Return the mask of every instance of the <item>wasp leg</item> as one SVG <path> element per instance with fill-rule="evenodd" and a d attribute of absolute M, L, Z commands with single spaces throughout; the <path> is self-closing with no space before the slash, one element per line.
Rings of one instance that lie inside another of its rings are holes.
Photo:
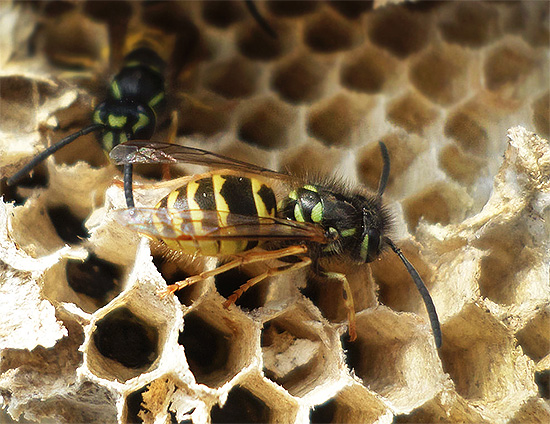
<path fill-rule="evenodd" d="M 350 341 L 355 341 L 357 337 L 356 326 L 355 310 L 352 292 L 348 281 L 345 275 L 341 273 L 331 272 L 323 272 L 322 275 L 328 278 L 339 280 L 342 284 L 343 288 L 343 296 L 348 315 L 349 329 L 349 333 Z"/>
<path fill-rule="evenodd" d="M 300 258 L 300 262 L 290 265 L 285 265 L 267 270 L 267 271 L 255 277 L 250 279 L 245 283 L 238 288 L 223 304 L 224 307 L 227 308 L 236 302 L 241 295 L 250 288 L 260 282 L 269 277 L 282 274 L 288 272 L 297 270 L 306 266 L 310 265 L 312 261 L 309 257 L 305 256 Z"/>
<path fill-rule="evenodd" d="M 303 254 L 307 252 L 307 247 L 300 245 L 296 245 L 281 249 L 270 251 L 248 252 L 238 256 L 233 260 L 212 270 L 205 271 L 197 275 L 189 277 L 182 281 L 177 282 L 158 292 L 161 297 L 164 297 L 173 293 L 183 288 L 191 285 L 208 278 L 221 274 L 239 266 L 251 263 L 279 259 L 285 257 Z"/>

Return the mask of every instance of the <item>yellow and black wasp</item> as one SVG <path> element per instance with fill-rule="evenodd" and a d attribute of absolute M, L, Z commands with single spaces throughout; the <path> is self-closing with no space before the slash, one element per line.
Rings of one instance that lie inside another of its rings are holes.
<path fill-rule="evenodd" d="M 92 124 L 62 139 L 37 155 L 28 163 L 6 181 L 8 185 L 14 185 L 33 170 L 38 165 L 60 149 L 87 134 L 95 132 L 102 148 L 108 153 L 116 145 L 135 139 L 150 139 L 154 134 L 158 115 L 165 105 L 165 85 L 164 72 L 166 67 L 165 58 L 161 58 L 158 51 L 168 49 L 159 47 L 159 41 L 140 34 L 138 38 L 128 43 L 127 51 L 122 68 L 112 79 L 106 99 L 95 107 L 92 116 Z M 123 174 L 126 202 L 128 207 L 134 207 L 132 187 L 132 164 L 123 164 Z M 260 27 L 270 35 L 276 38 L 276 33 L 260 14 L 252 1 L 244 1 L 247 8 Z"/>
<path fill-rule="evenodd" d="M 164 61 L 155 50 L 145 43 L 137 43 L 124 58 L 124 64 L 120 72 L 115 75 L 110 85 L 107 98 L 95 107 L 92 117 L 92 124 L 62 139 L 37 155 L 27 164 L 7 180 L 7 185 L 14 185 L 45 159 L 57 151 L 80 137 L 93 132 L 98 133 L 98 140 L 104 150 L 108 153 L 114 146 L 132 139 L 150 139 L 154 133 L 157 120 L 157 115 L 165 103 L 165 88 L 163 72 L 165 67 Z M 134 207 L 132 188 L 132 164 L 125 164 L 123 170 L 126 199 L 128 207 Z"/>
<path fill-rule="evenodd" d="M 171 144 L 134 141 L 116 146 L 109 155 L 118 164 L 183 162 L 209 166 L 217 170 L 187 178 L 183 185 L 169 193 L 153 208 L 136 208 L 114 211 L 119 221 L 142 234 L 162 242 L 170 249 L 195 255 L 214 256 L 230 256 L 230 261 L 216 268 L 168 286 L 166 294 L 245 264 L 276 259 L 289 262 L 271 269 L 249 280 L 233 293 L 223 305 L 227 307 L 236 301 L 242 293 L 267 277 L 295 270 L 312 264 L 313 272 L 341 281 L 348 315 L 350 340 L 356 340 L 355 309 L 350 287 L 345 274 L 322 270 L 318 260 L 327 257 L 345 257 L 358 264 L 371 262 L 379 256 L 384 248 L 390 247 L 401 260 L 418 288 L 428 312 L 437 348 L 441 346 L 441 330 L 434 304 L 419 274 L 401 251 L 387 235 L 390 228 L 390 216 L 382 201 L 390 170 L 390 160 L 386 146 L 379 142 L 384 164 L 377 193 L 370 194 L 360 190 L 345 189 L 334 183 L 301 182 L 298 178 L 199 149 Z M 289 187 L 289 192 L 276 198 L 275 182 Z"/>

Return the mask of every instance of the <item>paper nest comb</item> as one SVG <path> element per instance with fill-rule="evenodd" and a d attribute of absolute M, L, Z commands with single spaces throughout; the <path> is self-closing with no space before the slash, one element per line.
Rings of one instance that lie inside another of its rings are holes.
<path fill-rule="evenodd" d="M 306 161 L 322 174 L 338 173 L 351 181 L 375 189 L 382 165 L 377 141 L 387 143 L 393 165 L 385 198 L 395 217 L 394 238 L 428 284 L 442 324 L 443 348 L 435 349 L 423 303 L 399 260 L 389 253 L 369 266 L 347 269 L 356 300 L 358 341 L 347 342 L 345 312 L 339 285 L 324 281 L 307 281 L 307 272 L 286 275 L 262 283 L 227 311 L 222 306 L 223 298 L 257 270 L 246 269 L 184 289 L 177 296 L 162 299 L 155 293 L 168 283 L 216 264 L 214 260 L 162 258 L 147 241 L 111 220 L 110 211 L 125 206 L 115 167 L 109 164 L 91 136 L 63 150 L 34 173 L 33 186 L 4 190 L 0 211 L 0 397 L 5 419 L 65 422 L 156 422 L 406 423 L 415 422 L 538 423 L 550 422 L 550 280 L 549 13 L 548 2 L 455 2 L 384 5 L 380 2 L 256 2 L 279 36 L 271 40 L 246 13 L 243 2 L 85 3 L 68 1 L 36 4 L 3 2 L 0 6 L 0 174 L 8 177 L 46 144 L 88 124 L 93 99 L 100 99 L 108 82 L 110 55 L 120 26 L 148 26 L 175 36 L 182 67 L 167 89 L 178 115 L 177 141 L 277 169 L 300 170 Z M 167 190 L 139 187 L 147 180 L 137 176 L 136 203 L 153 205 Z M 166 124 L 154 138 L 162 141 L 168 132 Z"/>

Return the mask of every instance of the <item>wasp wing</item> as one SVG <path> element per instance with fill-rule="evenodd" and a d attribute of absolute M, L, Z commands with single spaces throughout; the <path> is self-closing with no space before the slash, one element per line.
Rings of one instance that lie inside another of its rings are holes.
<path fill-rule="evenodd" d="M 305 223 L 279 218 L 251 216 L 211 210 L 190 209 L 186 210 L 172 210 L 165 208 L 135 208 L 131 209 L 121 209 L 112 211 L 114 218 L 123 225 L 133 229 L 141 234 L 159 239 L 196 240 L 235 240 L 266 241 L 285 240 L 317 242 L 322 244 L 327 243 L 327 237 L 321 227 L 311 223 Z"/>
<path fill-rule="evenodd" d="M 264 175 L 274 178 L 285 179 L 292 178 L 287 174 L 278 172 L 252 164 L 234 159 L 201 149 L 169 143 L 159 143 L 142 140 L 133 140 L 116 146 L 110 151 L 110 156 L 116 165 L 142 163 L 177 163 L 179 162 L 233 170 Z"/>

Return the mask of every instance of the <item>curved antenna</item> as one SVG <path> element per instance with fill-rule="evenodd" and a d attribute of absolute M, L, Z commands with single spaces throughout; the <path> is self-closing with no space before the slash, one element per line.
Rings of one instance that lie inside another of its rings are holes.
<path fill-rule="evenodd" d="M 441 348 L 442 342 L 442 337 L 440 325 L 437 313 L 432 299 L 429 292 L 417 271 L 409 261 L 405 257 L 402 252 L 388 237 L 384 237 L 384 240 L 392 249 L 402 261 L 407 269 L 424 301 L 428 313 L 431 326 L 437 348 Z"/>
<path fill-rule="evenodd" d="M 262 29 L 269 35 L 276 40 L 278 37 L 276 31 L 272 28 L 265 18 L 261 15 L 256 6 L 253 0 L 245 0 L 245 4 L 248 10 L 251 15 Z"/>
<path fill-rule="evenodd" d="M 78 138 L 82 136 L 100 129 L 104 128 L 104 125 L 100 124 L 93 124 L 83 129 L 64 138 L 37 155 L 26 165 L 6 181 L 7 185 L 14 185 L 31 171 L 31 170 L 48 157 L 63 147 L 69 144 Z"/>
<path fill-rule="evenodd" d="M 388 151 L 386 145 L 380 141 L 379 144 L 383 160 L 383 168 L 381 176 L 379 182 L 378 192 L 378 196 L 381 197 L 385 190 L 389 176 L 390 170 L 390 159 Z"/>

